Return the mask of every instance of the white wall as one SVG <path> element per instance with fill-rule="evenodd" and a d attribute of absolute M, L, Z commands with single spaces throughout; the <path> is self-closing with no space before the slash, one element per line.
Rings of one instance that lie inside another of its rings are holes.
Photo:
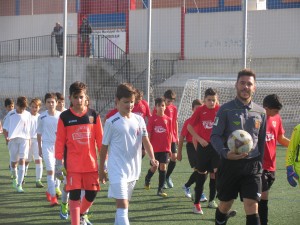
<path fill-rule="evenodd" d="M 181 12 L 180 8 L 172 8 L 170 9 L 158 9 L 152 10 L 152 36 L 151 34 L 152 42 L 152 53 L 180 53 L 180 31 L 181 27 L 180 26 Z M 147 52 L 148 44 L 147 45 L 148 37 L 148 10 L 130 10 L 129 43 L 130 53 L 143 53 Z"/>
<path fill-rule="evenodd" d="M 22 38 L 38 36 L 48 35 L 52 32 L 56 22 L 59 21 L 63 27 L 63 14 L 46 14 L 44 15 L 37 15 L 15 16 L 4 16 L 0 17 L 0 31 L 1 29 L 0 37 L 0 41 L 17 39 Z M 68 32 L 71 34 L 77 34 L 77 13 L 69 13 L 68 16 Z"/>
<path fill-rule="evenodd" d="M 185 59 L 226 58 L 242 58 L 243 16 L 242 12 L 220 12 L 218 13 L 210 13 L 186 14 L 185 21 Z M 300 9 L 282 9 L 276 10 L 249 11 L 248 18 L 248 52 L 250 57 L 255 58 L 296 57 L 300 57 L 300 28 L 299 24 L 300 18 Z M 152 53 L 180 53 L 180 8 L 174 8 L 172 9 L 153 9 L 152 22 L 153 29 L 152 34 Z M 129 53 L 147 53 L 147 37 L 148 33 L 147 28 L 147 10 L 135 10 L 130 12 L 130 38 Z"/>
<path fill-rule="evenodd" d="M 243 16 L 242 12 L 223 12 L 219 13 L 199 14 L 186 14 L 186 29 L 185 56 L 190 59 L 207 58 L 241 58 L 242 49 L 243 23 Z M 297 57 L 300 57 L 300 47 L 299 43 L 300 37 L 300 28 L 299 24 L 300 18 L 300 9 L 283 9 L 279 10 L 250 11 L 248 15 L 248 55 L 253 58 Z"/>

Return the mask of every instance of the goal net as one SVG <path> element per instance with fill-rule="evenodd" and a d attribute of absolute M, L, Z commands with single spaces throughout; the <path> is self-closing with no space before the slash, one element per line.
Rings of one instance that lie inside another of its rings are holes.
<path fill-rule="evenodd" d="M 261 105 L 265 96 L 272 94 L 277 94 L 281 99 L 283 106 L 280 112 L 283 121 L 283 125 L 286 132 L 285 136 L 290 137 L 293 129 L 300 121 L 300 100 L 299 96 L 300 90 L 300 79 L 285 79 L 268 78 L 264 79 L 258 79 L 256 91 L 253 100 L 257 103 Z M 236 97 L 235 84 L 236 78 L 212 78 L 207 78 L 191 79 L 187 81 L 184 89 L 179 107 L 179 129 L 181 130 L 184 121 L 192 115 L 192 101 L 197 98 L 203 100 L 205 90 L 208 88 L 212 88 L 216 90 L 219 96 L 220 105 L 231 100 Z"/>

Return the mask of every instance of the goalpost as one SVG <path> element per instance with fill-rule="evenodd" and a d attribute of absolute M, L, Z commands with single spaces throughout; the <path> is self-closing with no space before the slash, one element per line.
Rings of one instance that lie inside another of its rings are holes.
<path fill-rule="evenodd" d="M 290 138 L 293 128 L 300 123 L 300 78 L 257 78 L 257 86 L 256 91 L 253 97 L 254 102 L 261 105 L 265 96 L 271 94 L 278 94 L 284 107 L 279 111 L 283 121 L 283 125 L 286 132 L 286 136 Z M 180 131 L 185 120 L 192 115 L 192 101 L 197 98 L 203 100 L 205 90 L 208 88 L 212 88 L 216 90 L 219 96 L 220 105 L 235 98 L 236 94 L 235 85 L 236 78 L 212 77 L 201 77 L 197 79 L 189 79 L 185 85 L 180 103 L 178 112 L 179 118 L 178 116 L 179 129 Z"/>

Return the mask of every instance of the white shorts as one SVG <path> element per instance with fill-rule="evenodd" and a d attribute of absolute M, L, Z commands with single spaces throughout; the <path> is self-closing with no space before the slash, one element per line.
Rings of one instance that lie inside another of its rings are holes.
<path fill-rule="evenodd" d="M 132 196 L 133 191 L 136 183 L 136 181 L 131 181 L 133 182 L 126 182 L 109 184 L 108 193 L 108 197 L 110 198 L 121 199 L 125 199 L 130 200 Z"/>
<path fill-rule="evenodd" d="M 32 159 L 37 160 L 41 159 L 41 157 L 39 155 L 38 142 L 36 138 L 32 138 L 30 144 L 29 148 L 28 159 L 25 161 L 30 162 L 32 161 Z"/>
<path fill-rule="evenodd" d="M 55 171 L 55 155 L 54 157 L 55 151 L 55 144 L 52 144 L 44 142 L 42 144 L 42 153 L 43 159 L 45 163 L 46 169 L 48 171 Z"/>
<path fill-rule="evenodd" d="M 28 158 L 29 144 L 29 139 L 17 138 L 13 138 L 15 139 L 11 139 L 8 143 L 8 147 L 10 155 L 10 161 L 13 162 L 18 162 L 19 159 L 26 159 Z"/>

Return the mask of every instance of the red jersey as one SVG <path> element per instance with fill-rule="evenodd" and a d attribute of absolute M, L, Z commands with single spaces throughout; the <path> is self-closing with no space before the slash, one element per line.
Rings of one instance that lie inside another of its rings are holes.
<path fill-rule="evenodd" d="M 215 108 L 211 109 L 207 108 L 207 106 L 206 105 L 202 105 L 197 108 L 193 114 L 190 119 L 190 123 L 189 123 L 194 129 L 199 136 L 208 142 L 210 142 L 210 137 L 212 130 L 216 114 L 219 109 L 219 105 L 216 105 Z"/>
<path fill-rule="evenodd" d="M 105 115 L 105 119 L 108 119 L 109 118 L 118 112 L 117 108 L 115 108 L 111 110 Z"/>
<path fill-rule="evenodd" d="M 134 107 L 132 111 L 134 113 L 141 116 L 145 120 L 146 116 L 149 120 L 149 118 L 151 115 L 149 106 L 147 102 L 148 101 L 142 100 L 140 100 L 139 103 L 135 104 L 134 103 Z"/>
<path fill-rule="evenodd" d="M 167 106 L 166 107 L 166 111 L 165 109 L 164 114 L 168 116 L 168 117 L 172 119 L 172 142 L 177 142 L 178 140 L 177 122 L 178 118 L 177 111 L 177 107 L 175 105 L 171 104 Z M 155 115 L 157 112 L 155 107 L 154 106 L 153 113 L 151 114 Z"/>
<path fill-rule="evenodd" d="M 189 123 L 191 118 L 189 118 L 184 122 L 181 132 L 181 136 L 185 138 L 186 140 L 186 142 L 192 142 L 192 135 L 188 132 L 187 127 L 187 126 Z"/>
<path fill-rule="evenodd" d="M 155 114 L 153 114 L 153 116 L 149 118 L 148 124 L 147 126 L 147 130 L 150 137 L 150 141 L 153 147 L 154 152 L 170 152 L 171 150 L 171 139 L 172 121 L 167 115 L 159 116 Z"/>
<path fill-rule="evenodd" d="M 59 160 L 64 159 L 67 172 L 78 172 L 76 173 L 93 172 L 98 171 L 97 155 L 96 148 L 96 143 L 99 152 L 102 144 L 103 131 L 99 114 L 94 110 L 89 108 L 80 115 L 75 112 L 70 108 L 60 114 L 60 117 L 58 123 L 56 140 L 55 145 L 55 158 Z"/>
<path fill-rule="evenodd" d="M 285 133 L 284 129 L 282 125 L 282 120 L 279 114 L 276 115 L 272 117 L 268 116 L 267 115 L 266 130 L 266 138 L 264 154 L 263 163 L 263 169 L 270 171 L 275 171 L 276 169 L 276 147 L 277 141 L 279 136 L 283 135 Z"/>

